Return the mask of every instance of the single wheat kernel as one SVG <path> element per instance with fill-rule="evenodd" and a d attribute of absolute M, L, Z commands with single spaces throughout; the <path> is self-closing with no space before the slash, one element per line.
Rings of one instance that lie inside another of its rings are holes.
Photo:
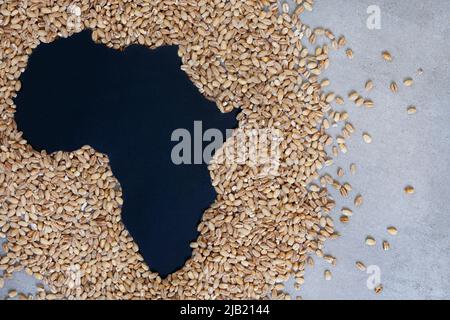
<path fill-rule="evenodd" d="M 357 195 L 354 200 L 354 205 L 357 207 L 361 207 L 361 206 L 363 203 L 363 197 L 361 195 Z"/>
<path fill-rule="evenodd" d="M 325 99 L 327 103 L 330 103 L 334 101 L 336 96 L 336 94 L 332 92 L 333 93 L 329 93 L 326 97 Z"/>
<path fill-rule="evenodd" d="M 348 95 L 349 99 L 354 102 L 355 101 L 359 98 L 359 94 L 355 91 L 351 91 Z"/>
<path fill-rule="evenodd" d="M 353 211 L 351 209 L 347 208 L 342 208 L 342 210 L 341 211 L 343 215 L 350 217 L 353 215 Z"/>
<path fill-rule="evenodd" d="M 339 152 L 339 151 L 338 147 L 334 146 L 333 145 L 332 152 L 333 156 L 336 157 L 338 156 Z"/>
<path fill-rule="evenodd" d="M 369 99 L 365 99 L 364 101 L 364 105 L 368 108 L 372 108 L 374 107 L 374 103 L 373 101 Z"/>
<path fill-rule="evenodd" d="M 356 264 L 356 266 L 359 270 L 364 271 L 366 270 L 366 267 L 364 263 L 359 261 L 357 261 Z"/>
<path fill-rule="evenodd" d="M 415 192 L 415 188 L 412 186 L 406 186 L 404 190 L 406 194 L 414 194 Z"/>
<path fill-rule="evenodd" d="M 356 106 L 358 106 L 358 107 L 363 105 L 365 103 L 365 99 L 362 97 L 358 97 L 355 102 Z"/>
<path fill-rule="evenodd" d="M 363 136 L 364 141 L 368 144 L 372 143 L 372 138 L 368 133 L 364 133 Z"/>
<path fill-rule="evenodd" d="M 325 79 L 323 80 L 322 80 L 321 84 L 320 84 L 322 88 L 324 88 L 330 85 L 330 81 L 329 79 Z"/>
<path fill-rule="evenodd" d="M 409 78 L 408 78 L 404 80 L 404 85 L 408 87 L 412 86 L 414 82 L 413 79 Z"/>
<path fill-rule="evenodd" d="M 324 260 L 334 266 L 336 266 L 337 260 L 334 256 L 328 255 L 326 255 L 322 258 L 324 258 Z"/>
<path fill-rule="evenodd" d="M 374 290 L 376 294 L 381 294 L 383 290 L 383 287 L 381 283 L 380 285 L 376 286 Z"/>
<path fill-rule="evenodd" d="M 410 115 L 412 115 L 416 113 L 417 111 L 416 107 L 415 106 L 411 106 L 407 108 L 407 113 Z"/>
<path fill-rule="evenodd" d="M 15 298 L 18 294 L 19 293 L 15 290 L 10 290 L 8 293 L 8 297 L 11 298 Z"/>
<path fill-rule="evenodd" d="M 343 186 L 348 192 L 351 192 L 352 190 L 352 186 L 348 183 L 344 183 Z"/>
<path fill-rule="evenodd" d="M 376 245 L 376 241 L 373 237 L 369 236 L 368 236 L 365 241 L 366 245 L 370 246 L 374 246 Z"/>
<path fill-rule="evenodd" d="M 396 82 L 392 82 L 390 86 L 390 88 L 393 93 L 397 93 L 398 91 L 398 86 Z"/>
<path fill-rule="evenodd" d="M 389 234 L 394 236 L 398 234 L 398 232 L 397 228 L 396 228 L 392 226 L 390 227 L 388 227 L 387 230 Z"/>
<path fill-rule="evenodd" d="M 25 300 L 29 300 L 29 298 L 26 294 L 22 293 L 19 293 L 18 295 L 18 299 L 23 301 Z"/>
<path fill-rule="evenodd" d="M 386 51 L 385 50 L 382 54 L 382 55 L 384 59 L 384 60 L 389 62 L 393 60 L 393 58 L 390 52 Z"/>
<path fill-rule="evenodd" d="M 350 171 L 353 175 L 356 174 L 357 168 L 356 164 L 351 164 L 350 167 Z"/>
<path fill-rule="evenodd" d="M 348 120 L 349 116 L 350 117 L 348 113 L 345 111 L 343 112 L 341 112 L 341 120 L 344 121 Z"/>
<path fill-rule="evenodd" d="M 338 105 L 343 105 L 345 102 L 343 98 L 339 96 L 337 96 L 335 100 Z"/>
<path fill-rule="evenodd" d="M 346 154 L 348 152 L 348 148 L 346 144 L 342 143 L 343 144 L 339 144 L 339 147 L 342 153 Z"/>
<path fill-rule="evenodd" d="M 307 261 L 308 265 L 312 267 L 314 267 L 314 259 L 310 256 L 308 256 Z"/>
<path fill-rule="evenodd" d="M 353 59 L 354 55 L 354 54 L 353 50 L 349 48 L 349 49 L 346 50 L 346 54 L 349 59 Z"/>

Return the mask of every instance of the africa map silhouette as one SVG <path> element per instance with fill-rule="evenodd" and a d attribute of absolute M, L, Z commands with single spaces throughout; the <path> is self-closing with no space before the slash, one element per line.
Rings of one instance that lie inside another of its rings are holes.
<path fill-rule="evenodd" d="M 49 153 L 59 151 L 74 151 L 86 144 L 109 156 L 112 170 L 122 186 L 124 198 L 122 217 L 125 225 L 139 246 L 142 254 L 152 270 L 164 277 L 181 267 L 191 255 L 189 243 L 197 237 L 197 226 L 205 209 L 213 203 L 216 196 L 206 164 L 196 165 L 174 165 L 171 159 L 171 150 L 177 142 L 171 142 L 171 133 L 179 127 L 193 131 L 194 121 L 202 121 L 203 132 L 210 128 L 218 128 L 225 134 L 225 130 L 237 127 L 236 112 L 224 114 L 219 111 L 215 104 L 204 98 L 185 73 L 180 69 L 181 61 L 177 54 L 178 47 L 162 47 L 154 50 L 134 45 L 121 52 L 93 42 L 89 30 L 65 39 L 60 39 L 49 45 L 41 45 L 32 53 L 27 69 L 21 77 L 22 89 L 16 100 L 17 109 L 15 118 L 19 129 L 36 151 L 45 150 Z"/>

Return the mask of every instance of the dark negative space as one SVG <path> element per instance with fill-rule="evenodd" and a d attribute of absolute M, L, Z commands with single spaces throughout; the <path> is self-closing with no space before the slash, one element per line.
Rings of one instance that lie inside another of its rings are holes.
<path fill-rule="evenodd" d="M 41 45 L 33 52 L 27 69 L 21 77 L 22 90 L 16 99 L 17 108 L 16 119 L 19 128 L 34 149 L 50 152 L 76 150 L 86 144 L 109 156 L 113 172 L 121 184 L 124 196 L 122 215 L 124 223 L 140 247 L 141 252 L 152 270 L 158 272 L 164 277 L 180 268 L 191 255 L 189 243 L 197 237 L 197 226 L 205 209 L 214 201 L 216 195 L 211 183 L 207 165 L 174 165 L 171 160 L 171 150 L 179 142 L 171 142 L 172 132 L 178 128 L 188 128 L 194 140 L 194 121 L 202 120 L 204 132 L 209 128 L 219 128 L 225 134 L 226 128 L 236 128 L 236 113 L 222 114 L 213 103 L 202 96 L 180 67 L 181 61 L 177 54 L 178 47 L 164 47 L 154 50 L 141 46 L 132 46 L 121 52 L 94 43 L 91 39 L 90 32 L 86 31 L 66 39 L 61 39 L 49 45 Z"/>

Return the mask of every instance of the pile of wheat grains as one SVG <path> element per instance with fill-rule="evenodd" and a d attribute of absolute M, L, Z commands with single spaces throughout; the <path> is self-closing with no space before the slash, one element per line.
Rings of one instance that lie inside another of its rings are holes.
<path fill-rule="evenodd" d="M 312 30 L 299 19 L 303 10 L 312 10 L 313 0 L 297 0 L 297 8 L 279 7 L 276 0 L 153 0 L 131 1 L 117 0 L 79 1 L 57 0 L 0 1 L 0 238 L 7 238 L 3 246 L 5 254 L 0 257 L 0 268 L 7 275 L 22 269 L 48 285 L 52 292 L 41 291 L 37 298 L 96 299 L 238 299 L 288 298 L 277 286 L 293 275 L 298 284 L 302 284 L 306 260 L 311 253 L 323 256 L 322 248 L 326 239 L 338 237 L 329 214 L 334 205 L 325 186 L 309 188 L 309 184 L 319 176 L 318 171 L 329 161 L 324 148 L 334 141 L 326 132 L 323 123 L 335 95 L 323 93 L 324 82 L 319 82 L 318 75 L 329 65 L 328 50 L 341 48 L 346 39 L 336 39 L 332 32 L 320 28 Z M 210 173 L 218 195 L 216 200 L 204 214 L 198 228 L 200 235 L 194 243 L 192 256 L 180 270 L 163 279 L 151 270 L 151 261 L 144 262 L 137 246 L 121 221 L 122 195 L 119 182 L 113 175 L 106 156 L 88 147 L 72 152 L 45 153 L 33 150 L 16 126 L 14 100 L 21 88 L 19 77 L 26 67 L 29 56 L 40 43 L 49 43 L 60 37 L 65 37 L 89 28 L 95 41 L 120 50 L 133 43 L 153 48 L 165 45 L 178 45 L 182 68 L 205 97 L 214 101 L 224 113 L 238 107 L 243 109 L 238 118 L 240 127 L 280 129 L 283 133 L 281 164 L 275 175 L 260 176 L 257 168 L 246 165 L 211 163 Z M 320 36 L 329 42 L 309 51 L 302 43 L 302 38 L 314 44 Z"/>

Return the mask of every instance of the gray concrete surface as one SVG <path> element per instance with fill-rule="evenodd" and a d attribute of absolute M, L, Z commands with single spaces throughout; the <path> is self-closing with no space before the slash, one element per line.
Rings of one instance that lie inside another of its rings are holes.
<path fill-rule="evenodd" d="M 348 60 L 342 51 L 333 53 L 330 69 L 323 75 L 332 81 L 330 89 L 346 98 L 350 90 L 363 91 L 365 81 L 372 78 L 376 87 L 368 96 L 375 101 L 376 107 L 371 110 L 356 107 L 348 102 L 341 108 L 347 110 L 357 131 L 349 143 L 349 153 L 338 157 L 336 165 L 324 171 L 335 173 L 338 166 L 346 169 L 346 176 L 340 180 L 350 182 L 354 189 L 353 196 L 359 193 L 364 196 L 365 202 L 346 226 L 336 223 L 343 238 L 326 243 L 326 252 L 338 257 L 337 267 L 332 267 L 322 260 L 315 257 L 316 267 L 307 269 L 304 286 L 296 292 L 290 282 L 287 289 L 293 296 L 300 295 L 305 299 L 450 299 L 450 71 L 450 0 L 444 0 L 316 0 L 314 12 L 304 14 L 303 20 L 313 27 L 328 27 L 337 35 L 344 34 L 355 53 L 354 60 Z M 366 285 L 370 275 L 357 270 L 354 265 L 357 260 L 379 269 L 384 291 L 379 297 Z M 34 292 L 32 279 L 19 274 L 0 292 L 0 298 L 6 294 L 8 288 L 17 288 L 26 293 Z M 369 5 L 378 5 L 381 10 L 381 30 L 370 30 L 366 27 L 367 9 Z M 411 89 L 400 86 L 400 91 L 396 96 L 389 92 L 388 86 L 393 79 L 400 83 L 407 77 L 414 77 L 415 83 Z M 379 54 L 386 49 L 394 55 L 394 61 L 389 64 L 382 61 Z M 338 209 L 344 206 L 352 207 L 351 199 L 344 200 L 333 192 Z M 375 236 L 379 244 L 371 249 L 363 241 L 367 235 Z M 416 195 L 406 196 L 402 189 L 411 183 L 417 190 Z M 385 228 L 392 225 L 400 229 L 397 237 L 388 236 Z M 361 136 L 363 132 L 368 132 L 374 137 L 371 145 L 364 144 Z M 384 253 L 380 243 L 385 239 L 390 241 L 393 250 Z M 417 105 L 418 113 L 413 116 L 406 115 L 408 105 Z M 349 163 L 357 163 L 358 173 L 354 176 L 349 175 Z M 329 268 L 333 273 L 333 280 L 324 281 L 323 272 Z M 420 75 L 415 71 L 423 67 L 424 73 Z"/>
<path fill-rule="evenodd" d="M 354 60 L 347 59 L 342 51 L 333 54 L 330 69 L 323 75 L 331 80 L 330 89 L 346 98 L 349 91 L 354 90 L 364 93 L 364 84 L 369 79 L 373 80 L 376 87 L 368 96 L 374 100 L 376 107 L 371 110 L 356 107 L 348 101 L 343 109 L 349 112 L 351 121 L 358 130 L 349 143 L 349 153 L 338 157 L 336 165 L 326 170 L 335 173 L 338 166 L 346 169 L 346 176 L 340 180 L 350 182 L 355 190 L 354 194 L 361 193 L 366 201 L 346 226 L 336 222 L 342 238 L 326 244 L 326 252 L 335 255 L 339 260 L 335 269 L 322 260 L 316 259 L 316 267 L 307 269 L 305 283 L 300 292 L 290 291 L 307 299 L 450 299 L 450 76 L 450 0 L 411 0 L 405 1 L 377 0 L 317 0 L 314 11 L 304 15 L 303 21 L 314 27 L 322 26 L 331 29 L 337 35 L 344 34 L 355 53 Z M 367 288 L 366 282 L 370 275 L 355 269 L 357 260 L 379 267 L 384 290 L 379 297 Z M 369 30 L 366 26 L 368 5 L 378 5 L 381 10 L 381 30 Z M 408 89 L 401 85 L 398 95 L 392 94 L 388 88 L 392 79 L 400 83 L 409 75 L 415 79 L 414 87 Z M 370 249 L 363 242 L 367 235 L 372 235 L 380 242 L 385 239 L 390 241 L 393 250 L 384 253 L 380 244 Z M 385 48 L 393 54 L 394 62 L 387 64 L 379 57 Z M 343 206 L 353 207 L 352 202 L 335 195 L 338 210 Z M 408 183 L 416 187 L 416 195 L 406 196 L 402 190 Z M 388 236 L 385 228 L 391 225 L 398 227 L 399 233 L 397 237 Z M 369 132 L 374 139 L 371 145 L 364 144 L 362 132 Z M 333 272 L 333 279 L 327 283 L 322 274 L 327 267 Z M 406 115 L 408 105 L 417 105 L 418 113 L 413 116 Z M 358 173 L 354 176 L 348 175 L 350 163 L 358 164 Z M 424 73 L 419 76 L 415 71 L 423 67 Z"/>

